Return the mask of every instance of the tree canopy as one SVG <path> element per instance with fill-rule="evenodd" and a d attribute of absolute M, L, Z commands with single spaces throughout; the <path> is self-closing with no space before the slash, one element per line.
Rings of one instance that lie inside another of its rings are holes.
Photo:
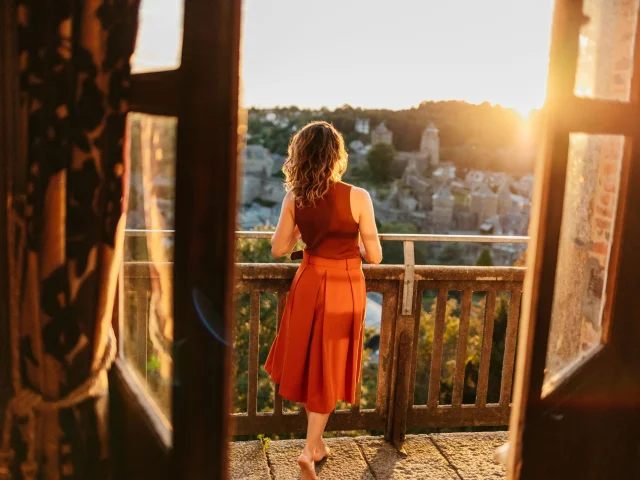
<path fill-rule="evenodd" d="M 491 252 L 489 247 L 484 247 L 481 252 L 476 263 L 477 266 L 494 266 L 493 260 L 491 254 Z"/>
<path fill-rule="evenodd" d="M 294 107 L 268 109 L 250 109 L 248 124 L 248 143 L 261 144 L 274 153 L 287 156 L 287 147 L 293 133 L 310 121 L 321 119 L 330 122 L 344 135 L 347 145 L 358 139 L 367 142 L 371 136 L 355 131 L 356 118 L 368 118 L 371 126 L 383 122 L 393 133 L 393 146 L 398 151 L 419 151 L 421 136 L 426 126 L 432 121 L 440 131 L 441 159 L 452 162 L 461 168 L 477 168 L 521 174 L 531 172 L 533 168 L 533 155 L 517 153 L 522 145 L 523 132 L 529 131 L 534 139 L 540 123 L 540 115 L 533 115 L 528 125 L 515 110 L 487 103 L 476 105 L 460 101 L 422 102 L 418 107 L 398 111 L 354 108 L 346 105 L 333 110 L 324 109 L 318 110 L 301 109 Z"/>
<path fill-rule="evenodd" d="M 391 168 L 395 155 L 394 147 L 388 144 L 380 143 L 373 146 L 367 155 L 367 161 L 372 180 L 378 183 L 384 183 L 391 180 Z"/>

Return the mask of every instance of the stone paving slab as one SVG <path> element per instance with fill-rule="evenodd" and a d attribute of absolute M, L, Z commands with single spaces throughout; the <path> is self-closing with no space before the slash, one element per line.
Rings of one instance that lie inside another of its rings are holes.
<path fill-rule="evenodd" d="M 353 438 L 345 437 L 341 438 L 331 438 L 325 440 L 331 451 L 331 455 L 327 460 L 316 465 L 316 472 L 320 480 L 374 480 L 358 447 Z M 271 467 L 271 471 L 275 480 L 292 480 L 300 478 L 300 471 L 297 463 L 297 459 L 304 446 L 304 440 L 283 440 L 270 443 L 267 454 Z"/>
<path fill-rule="evenodd" d="M 269 480 L 270 478 L 266 454 L 260 441 L 247 441 L 243 442 L 234 442 L 230 443 L 229 458 L 229 480 Z"/>
<path fill-rule="evenodd" d="M 424 435 L 408 435 L 405 443 L 406 457 L 401 456 L 381 437 L 331 438 L 325 440 L 332 450 L 331 458 L 315 467 L 320 480 L 399 480 L 403 479 L 438 480 L 492 480 L 503 479 L 506 475 L 504 467 L 493 460 L 494 450 L 507 441 L 507 432 L 481 432 L 477 433 L 455 433 Z M 304 445 L 304 440 L 271 441 L 266 453 L 260 441 L 237 442 L 230 445 L 230 480 L 295 480 L 300 478 L 297 459 Z"/>
<path fill-rule="evenodd" d="M 493 456 L 495 449 L 507 442 L 507 432 L 476 432 L 472 433 L 460 433 L 432 434 L 431 437 L 442 453 L 456 469 L 462 480 L 477 480 L 502 479 L 506 477 L 506 471 L 504 466 L 494 461 Z"/>
<path fill-rule="evenodd" d="M 450 480 L 460 480 L 455 471 L 440 453 L 428 436 L 424 435 L 409 435 L 404 445 L 407 453 L 406 457 L 398 454 L 393 446 L 386 442 L 380 437 L 359 437 L 355 439 L 362 450 L 365 458 L 372 471 L 377 479 L 409 479 L 423 480 L 427 479 Z"/>

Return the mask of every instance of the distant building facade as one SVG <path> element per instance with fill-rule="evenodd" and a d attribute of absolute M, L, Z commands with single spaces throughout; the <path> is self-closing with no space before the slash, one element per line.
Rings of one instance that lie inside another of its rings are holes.
<path fill-rule="evenodd" d="M 432 211 L 431 220 L 433 223 L 434 227 L 441 231 L 448 231 L 452 226 L 455 199 L 448 187 L 443 184 L 432 197 Z"/>
<path fill-rule="evenodd" d="M 479 225 L 483 223 L 488 219 L 497 215 L 498 202 L 497 195 L 485 184 L 481 184 L 476 190 L 471 193 L 471 201 L 470 206 L 471 212 L 477 215 L 477 221 Z"/>
<path fill-rule="evenodd" d="M 370 120 L 367 118 L 356 118 L 355 123 L 355 131 L 362 134 L 369 134 L 370 132 Z"/>
<path fill-rule="evenodd" d="M 371 133 L 371 144 L 374 145 L 382 143 L 392 145 L 393 143 L 393 134 L 386 126 L 382 121 Z"/>

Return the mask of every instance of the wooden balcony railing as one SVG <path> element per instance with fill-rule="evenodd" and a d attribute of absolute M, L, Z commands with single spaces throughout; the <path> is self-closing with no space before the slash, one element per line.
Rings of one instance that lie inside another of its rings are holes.
<path fill-rule="evenodd" d="M 428 238 L 422 236 L 398 236 L 393 235 L 383 239 L 404 241 L 405 265 L 363 265 L 368 290 L 382 295 L 375 402 L 375 408 L 360 408 L 360 384 L 355 404 L 348 410 L 337 410 L 329 419 L 327 430 L 364 430 L 385 431 L 385 437 L 400 449 L 407 429 L 446 427 L 487 426 L 507 425 L 510 413 L 511 392 L 524 268 L 513 267 L 419 266 L 413 262 L 413 242 L 424 240 L 443 241 L 447 240 L 489 243 L 525 243 L 525 237 L 502 237 Z M 258 411 L 258 396 L 261 302 L 262 292 L 273 292 L 277 297 L 277 330 L 281 318 L 288 290 L 297 268 L 296 264 L 237 264 L 237 293 L 249 296 L 249 312 L 247 405 L 246 412 L 233 414 L 236 435 L 304 432 L 306 425 L 304 411 L 286 411 L 276 388 L 272 412 Z M 151 288 L 155 275 L 153 262 L 127 262 L 124 267 L 124 299 L 135 299 L 136 308 L 125 310 L 125 321 L 131 321 L 130 316 L 149 316 L 148 294 L 137 290 Z M 493 403 L 488 400 L 489 378 L 493 345 L 494 316 L 498 294 L 509 297 L 501 376 L 498 401 Z M 423 404 L 413 404 L 417 377 L 426 378 L 424 370 L 419 370 L 421 313 L 425 291 L 436 297 L 431 319 L 433 324 L 428 381 L 428 395 Z M 445 330 L 447 326 L 447 302 L 453 294 L 459 299 L 459 321 L 456 334 L 455 363 L 450 401 L 441 402 L 441 387 Z M 475 384 L 475 401 L 471 403 L 465 389 L 467 357 L 472 309 L 481 332 L 480 357 Z M 145 327 L 145 319 L 135 318 L 136 336 L 140 336 Z M 260 238 L 269 236 L 269 232 L 246 232 L 238 236 Z M 137 341 L 124 339 L 134 349 Z M 146 341 L 139 338 L 137 344 L 145 347 Z M 478 308 L 478 296 L 482 297 L 482 309 Z M 143 236 L 136 231 L 129 236 Z"/>
<path fill-rule="evenodd" d="M 382 299 L 376 405 L 374 409 L 361 410 L 358 385 L 356 403 L 348 410 L 338 410 L 330 418 L 327 430 L 382 430 L 397 444 L 402 442 L 407 428 L 453 427 L 506 425 L 509 419 L 511 390 L 522 285 L 525 270 L 515 267 L 455 267 L 415 266 L 413 291 L 410 297 L 410 309 L 406 308 L 406 272 L 404 266 L 382 266 L 364 265 L 367 291 L 382 293 Z M 238 264 L 237 291 L 250 294 L 250 315 L 248 401 L 247 413 L 235 414 L 235 433 L 240 434 L 291 432 L 304 432 L 306 425 L 305 413 L 283 413 L 281 398 L 277 394 L 273 413 L 257 412 L 258 352 L 259 346 L 260 292 L 278 292 L 278 324 L 281 317 L 287 292 L 297 267 L 289 264 Z M 419 327 L 424 291 L 437 291 L 427 405 L 414 405 Z M 446 306 L 450 292 L 461 292 L 461 304 L 452 403 L 442 406 L 439 402 Z M 480 363 L 475 404 L 462 404 L 472 294 L 486 291 Z M 492 347 L 494 313 L 497 292 L 510 292 L 509 312 L 506 329 L 500 398 L 497 404 L 487 404 L 487 395 Z"/>

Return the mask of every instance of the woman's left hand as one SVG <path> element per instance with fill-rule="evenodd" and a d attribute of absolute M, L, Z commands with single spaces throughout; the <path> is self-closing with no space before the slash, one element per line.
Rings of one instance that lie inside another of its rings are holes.
<path fill-rule="evenodd" d="M 363 243 L 359 243 L 359 248 L 360 254 L 363 259 L 366 259 L 366 251 Z"/>

